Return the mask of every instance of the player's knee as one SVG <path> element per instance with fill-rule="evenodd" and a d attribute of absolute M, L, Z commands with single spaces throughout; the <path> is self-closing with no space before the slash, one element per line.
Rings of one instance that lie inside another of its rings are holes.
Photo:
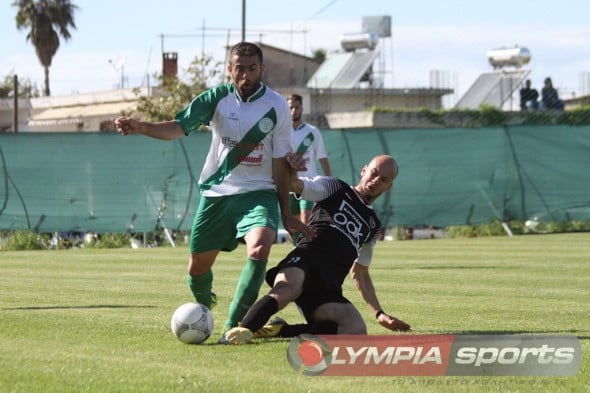
<path fill-rule="evenodd" d="M 361 320 L 349 320 L 347 321 L 343 321 L 344 323 L 338 325 L 338 334 L 362 335 L 367 335 L 367 329 L 365 323 Z"/>
<path fill-rule="evenodd" d="M 334 314 L 335 318 L 334 319 L 338 324 L 338 334 L 342 334 L 363 335 L 367 334 L 367 330 L 366 325 L 362 317 L 358 311 L 350 304 L 342 304 L 340 308 L 339 306 Z"/>
<path fill-rule="evenodd" d="M 253 247 L 251 247 L 248 253 L 248 258 L 256 260 L 264 261 L 268 260 L 268 259 L 270 252 L 270 244 L 268 245 L 257 245 Z"/>
<path fill-rule="evenodd" d="M 295 283 L 291 283 L 283 281 L 277 281 L 273 286 L 271 290 L 271 294 L 274 294 L 286 298 L 290 300 L 295 300 L 299 296 L 301 292 L 301 288 Z"/>
<path fill-rule="evenodd" d="M 188 269 L 188 273 L 193 276 L 198 276 L 206 273 L 210 271 L 213 264 L 215 260 L 216 253 L 205 253 L 201 254 L 190 254 L 189 258 Z"/>
<path fill-rule="evenodd" d="M 189 265 L 188 272 L 189 275 L 194 276 L 199 276 L 207 273 L 212 269 L 208 268 L 205 268 L 201 266 L 197 265 Z"/>
<path fill-rule="evenodd" d="M 293 301 L 297 299 L 301 293 L 301 287 L 293 283 L 284 282 L 284 281 L 275 282 L 275 283 L 269 294 L 272 297 L 276 299 L 279 305 L 279 309 L 285 307 L 288 303 Z"/>
<path fill-rule="evenodd" d="M 269 240 L 265 238 L 259 238 L 247 245 L 248 252 L 248 257 L 252 259 L 264 261 L 268 260 L 269 254 L 270 254 L 270 250 L 274 240 Z"/>

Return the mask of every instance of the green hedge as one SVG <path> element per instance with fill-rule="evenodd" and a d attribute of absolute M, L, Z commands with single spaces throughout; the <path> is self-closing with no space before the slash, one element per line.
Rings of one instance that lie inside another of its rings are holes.
<path fill-rule="evenodd" d="M 512 221 L 507 224 L 514 235 L 518 235 L 532 233 L 557 233 L 580 232 L 590 232 L 590 221 L 575 221 L 553 222 L 528 222 L 524 223 L 520 221 Z M 505 236 L 506 233 L 500 221 L 495 221 L 489 224 L 454 226 L 448 227 L 445 229 L 448 237 L 456 238 L 465 237 Z"/>
<path fill-rule="evenodd" d="M 442 126 L 456 126 L 456 124 L 448 124 L 448 119 L 452 116 L 460 116 L 467 119 L 466 124 L 471 127 L 480 126 L 494 126 L 510 124 L 535 125 L 566 125 L 575 126 L 590 125 L 590 105 L 581 106 L 570 110 L 562 111 L 541 111 L 509 112 L 503 111 L 493 106 L 487 105 L 483 105 L 478 109 L 455 109 L 434 111 L 428 108 L 410 109 L 404 109 L 388 108 L 376 106 L 369 109 L 370 112 L 393 113 L 416 113 L 424 117 L 433 123 Z"/>

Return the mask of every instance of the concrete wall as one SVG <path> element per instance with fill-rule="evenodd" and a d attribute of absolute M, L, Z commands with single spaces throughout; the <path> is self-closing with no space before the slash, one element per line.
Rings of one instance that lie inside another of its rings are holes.
<path fill-rule="evenodd" d="M 13 98 L 2 98 L 0 101 L 0 132 L 10 132 L 14 131 L 13 123 L 14 119 L 14 102 Z M 26 99 L 19 99 L 17 104 L 18 106 L 18 129 L 21 130 L 26 126 L 30 113 L 31 108 L 30 101 Z"/>
<path fill-rule="evenodd" d="M 326 117 L 329 128 L 334 129 L 365 128 L 378 129 L 407 128 L 441 128 L 464 127 L 480 127 L 469 114 L 457 112 L 449 112 L 445 113 L 439 118 L 435 120 L 426 114 L 419 112 L 383 112 L 359 111 L 357 112 L 338 112 L 326 113 Z M 503 112 L 508 116 L 504 125 L 521 125 L 526 118 L 527 114 L 522 112 Z M 559 116 L 560 112 L 548 113 L 550 115 Z"/>
<path fill-rule="evenodd" d="M 286 88 L 295 88 L 304 87 L 308 80 L 319 67 L 320 63 L 311 58 L 270 46 L 261 44 L 262 51 L 263 49 L 265 69 L 263 77 L 264 82 L 275 89 Z"/>

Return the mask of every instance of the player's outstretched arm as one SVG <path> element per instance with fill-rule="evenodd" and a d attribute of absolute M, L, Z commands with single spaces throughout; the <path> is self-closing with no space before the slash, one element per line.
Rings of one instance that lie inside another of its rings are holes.
<path fill-rule="evenodd" d="M 377 315 L 377 319 L 380 325 L 390 330 L 395 331 L 411 331 L 411 326 L 405 322 L 393 316 L 387 314 L 381 311 Z"/>
<path fill-rule="evenodd" d="M 141 134 L 155 139 L 166 140 L 172 140 L 177 139 L 184 135 L 184 131 L 176 121 L 150 122 L 139 121 L 129 117 L 119 117 L 114 121 L 117 132 L 122 135 Z"/>
<path fill-rule="evenodd" d="M 301 154 L 293 153 L 288 153 L 286 156 L 287 161 L 292 170 L 299 171 L 306 171 L 307 169 L 304 158 Z"/>
<path fill-rule="evenodd" d="M 351 276 L 355 285 L 355 287 L 369 307 L 371 311 L 376 318 L 380 325 L 390 330 L 397 331 L 406 331 L 410 330 L 410 325 L 401 320 L 394 317 L 383 312 L 376 294 L 369 271 L 369 267 L 355 262 L 351 269 Z"/>

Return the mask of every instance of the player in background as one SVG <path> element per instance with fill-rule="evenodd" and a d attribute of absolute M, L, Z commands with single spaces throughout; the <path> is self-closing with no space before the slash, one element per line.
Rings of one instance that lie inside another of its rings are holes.
<path fill-rule="evenodd" d="M 390 330 L 405 331 L 411 329 L 408 324 L 383 311 L 376 294 L 369 271 L 374 245 L 379 235 L 381 224 L 371 205 L 383 193 L 390 190 L 398 173 L 397 163 L 392 157 L 385 155 L 375 156 L 362 170 L 360 182 L 353 187 L 338 179 L 330 177 L 300 178 L 293 176 L 291 189 L 298 197 L 316 201 L 309 224 L 316 234 L 313 238 L 299 238 L 296 246 L 278 265 L 267 272 L 266 280 L 273 288 L 252 306 L 239 326 L 226 332 L 226 342 L 234 344 L 244 344 L 257 337 L 292 337 L 302 334 L 367 334 L 366 325 L 359 311 L 343 296 L 342 285 L 345 277 L 350 273 L 356 288 L 379 324 Z M 271 316 L 294 300 L 308 324 L 290 325 L 280 320 L 261 329 Z"/>
<path fill-rule="evenodd" d="M 316 161 L 319 161 L 325 176 L 332 176 L 331 169 L 321 133 L 316 127 L 302 121 L 303 107 L 302 97 L 297 94 L 291 94 L 287 99 L 289 106 L 293 128 L 292 151 L 303 156 L 304 164 L 307 169 L 303 171 L 298 171 L 298 176 L 312 178 L 318 175 Z M 294 194 L 290 194 L 290 209 L 292 214 L 304 223 L 308 222 L 314 202 L 308 200 L 295 198 Z"/>
<path fill-rule="evenodd" d="M 310 235 L 308 227 L 291 217 L 289 210 L 289 165 L 285 156 L 290 150 L 292 131 L 288 105 L 283 97 L 262 83 L 264 67 L 262 50 L 254 44 L 241 41 L 230 49 L 230 61 L 227 69 L 232 81 L 202 92 L 170 121 L 156 122 L 143 122 L 124 116 L 115 120 L 116 129 L 123 135 L 138 134 L 162 140 L 173 140 L 197 131 L 201 125 L 210 125 L 212 137 L 209 151 L 199 179 L 200 198 L 191 233 L 187 283 L 196 300 L 210 309 L 214 303 L 212 292 L 213 273 L 212 267 L 220 251 L 232 251 L 237 247 L 239 239 L 246 243 L 247 260 L 238 282 L 223 330 L 236 326 L 256 299 L 265 276 L 267 260 L 276 236 L 279 219 L 278 204 L 285 229 L 292 234 L 297 231 Z"/>

